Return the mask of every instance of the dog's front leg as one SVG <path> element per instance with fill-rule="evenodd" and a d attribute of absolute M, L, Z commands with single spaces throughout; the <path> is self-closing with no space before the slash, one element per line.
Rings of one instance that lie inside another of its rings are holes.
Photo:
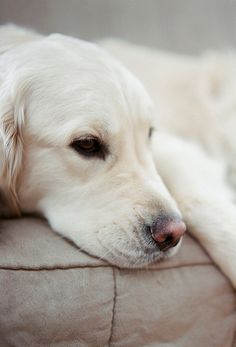
<path fill-rule="evenodd" d="M 236 289 L 236 207 L 233 203 L 231 192 L 227 186 L 224 175 L 224 163 L 209 157 L 201 148 L 196 145 L 169 135 L 163 134 L 156 134 L 153 140 L 153 150 L 155 162 L 158 171 L 162 177 L 167 187 L 177 202 L 186 223 L 189 231 L 196 237 L 212 258 L 230 280 Z"/>

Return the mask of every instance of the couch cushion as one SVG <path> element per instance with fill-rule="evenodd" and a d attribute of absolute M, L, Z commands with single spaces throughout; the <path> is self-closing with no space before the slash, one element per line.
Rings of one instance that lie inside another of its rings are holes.
<path fill-rule="evenodd" d="M 84 346 L 99 347 L 104 346 L 141 347 L 197 347 L 201 346 L 216 347 L 232 347 L 236 322 L 236 312 L 235 293 L 226 278 L 222 275 L 199 245 L 190 236 L 186 236 L 179 254 L 165 262 L 155 264 L 145 269 L 130 270 L 117 268 L 85 254 L 51 230 L 45 221 L 31 218 L 1 221 L 0 248 L 0 347 L 16 347 L 34 346 L 67 347 Z"/>

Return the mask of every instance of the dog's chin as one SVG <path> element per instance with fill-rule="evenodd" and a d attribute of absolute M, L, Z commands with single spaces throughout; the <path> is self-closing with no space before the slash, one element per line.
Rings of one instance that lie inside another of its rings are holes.
<path fill-rule="evenodd" d="M 104 260 L 111 265 L 121 268 L 135 269 L 145 268 L 150 265 L 163 261 L 175 255 L 178 251 L 182 242 L 182 238 L 179 243 L 174 247 L 165 252 L 158 250 L 149 252 L 141 250 L 135 254 L 132 252 L 128 252 L 124 253 L 121 251 L 118 253 L 116 249 L 113 253 L 112 249 L 103 257 L 98 257 L 103 260 Z"/>

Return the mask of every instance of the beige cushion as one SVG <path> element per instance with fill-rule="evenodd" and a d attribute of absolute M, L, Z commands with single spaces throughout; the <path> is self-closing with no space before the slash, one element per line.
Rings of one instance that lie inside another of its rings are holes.
<path fill-rule="evenodd" d="M 100 347 L 105 346 L 136 347 L 140 346 L 145 347 L 232 347 L 236 327 L 236 306 L 235 293 L 228 281 L 213 264 L 205 252 L 190 236 L 186 236 L 179 254 L 169 261 L 153 265 L 146 269 L 130 270 L 113 267 L 84 253 L 52 231 L 43 220 L 28 218 L 16 220 L 1 221 L 0 248 L 0 347 L 35 347 L 39 346 L 62 347 L 82 346 Z"/>

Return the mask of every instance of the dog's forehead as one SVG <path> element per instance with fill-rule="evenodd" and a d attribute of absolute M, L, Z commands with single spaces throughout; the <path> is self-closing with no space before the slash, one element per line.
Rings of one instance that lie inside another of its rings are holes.
<path fill-rule="evenodd" d="M 41 56 L 37 57 L 39 67 L 31 78 L 32 83 L 31 90 L 31 106 L 30 115 L 33 127 L 40 129 L 42 124 L 46 127 L 55 128 L 55 121 L 58 129 L 61 123 L 65 129 L 67 124 L 68 129 L 88 126 L 103 129 L 109 132 L 114 133 L 119 132 L 121 128 L 126 128 L 137 124 L 146 124 L 150 123 L 151 112 L 152 104 L 148 95 L 139 80 L 111 56 L 95 45 L 81 42 L 74 39 L 68 39 L 69 45 L 66 49 L 60 44 L 55 43 L 53 38 L 49 38 L 52 44 L 41 44 L 41 48 L 40 52 Z"/>

